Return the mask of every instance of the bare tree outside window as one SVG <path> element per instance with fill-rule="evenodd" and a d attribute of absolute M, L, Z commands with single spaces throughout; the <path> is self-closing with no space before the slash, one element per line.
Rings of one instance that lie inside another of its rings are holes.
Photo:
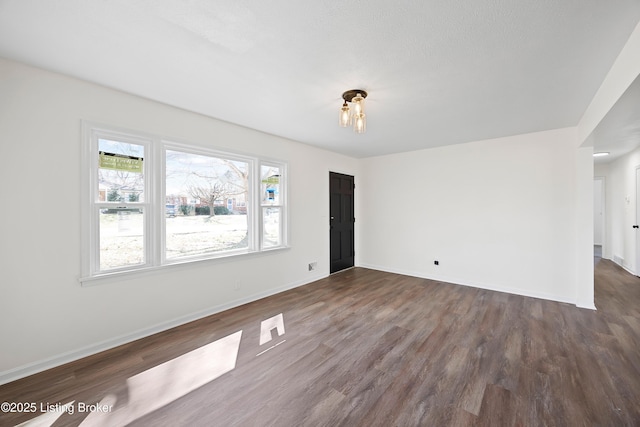
<path fill-rule="evenodd" d="M 233 160 L 175 150 L 166 150 L 166 203 L 172 203 L 176 200 L 185 201 L 174 217 L 165 220 L 166 238 L 166 257 L 169 259 L 248 248 L 248 224 L 246 203 L 248 196 L 249 164 L 245 161 Z"/>
<path fill-rule="evenodd" d="M 216 202 L 222 202 L 233 196 L 241 194 L 246 194 L 246 192 L 242 191 L 242 187 L 234 183 L 226 182 L 217 177 L 213 177 L 203 176 L 194 172 L 194 175 L 199 179 L 190 182 L 186 187 L 187 193 L 194 199 L 199 199 L 208 205 L 210 209 L 209 216 L 215 216 L 215 210 Z"/>

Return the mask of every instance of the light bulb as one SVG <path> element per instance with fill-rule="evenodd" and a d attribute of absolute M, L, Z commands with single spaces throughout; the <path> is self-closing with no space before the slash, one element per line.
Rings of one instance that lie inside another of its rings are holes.
<path fill-rule="evenodd" d="M 341 108 L 341 109 L 339 117 L 339 125 L 342 127 L 346 127 L 350 125 L 351 118 L 350 114 L 349 105 L 348 107 L 346 100 Z"/>
<path fill-rule="evenodd" d="M 364 98 L 359 92 L 355 97 L 353 97 L 351 102 L 353 103 L 354 109 L 354 116 L 357 116 L 363 113 L 364 113 Z"/>
<path fill-rule="evenodd" d="M 366 115 L 363 113 L 354 116 L 354 132 L 360 134 L 365 133 L 366 129 Z"/>

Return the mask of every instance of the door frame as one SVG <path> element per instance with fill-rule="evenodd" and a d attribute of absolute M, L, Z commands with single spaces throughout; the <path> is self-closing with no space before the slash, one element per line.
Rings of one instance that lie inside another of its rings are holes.
<path fill-rule="evenodd" d="M 356 236 L 355 227 L 356 207 L 355 192 L 355 181 L 356 177 L 354 173 L 333 170 L 329 169 L 328 179 L 326 181 L 328 188 L 326 193 L 328 198 L 328 216 L 327 220 L 329 233 L 328 237 L 329 239 L 328 243 L 329 251 L 329 273 L 334 274 L 339 273 L 348 269 L 355 267 L 356 264 L 355 259 Z M 332 272 L 331 244 L 332 240 L 331 231 L 332 227 L 331 220 L 332 222 L 331 213 L 331 182 L 332 174 L 346 176 L 351 178 L 353 183 L 353 195 L 352 199 L 353 209 L 353 239 L 352 243 L 353 261 L 351 266 Z"/>
<path fill-rule="evenodd" d="M 635 190 L 635 208 L 634 227 L 635 251 L 635 264 L 633 267 L 633 274 L 640 277 L 640 230 L 636 229 L 637 225 L 640 224 L 640 164 L 634 168 Z"/>
<path fill-rule="evenodd" d="M 594 184 L 597 180 L 601 182 L 600 194 L 601 210 L 601 217 L 600 219 L 601 223 L 600 225 L 602 234 L 601 238 L 602 254 L 602 258 L 609 258 L 604 255 L 608 252 L 606 251 L 607 245 L 606 214 L 606 176 L 594 176 Z M 598 219 L 594 217 L 594 226 Z"/>

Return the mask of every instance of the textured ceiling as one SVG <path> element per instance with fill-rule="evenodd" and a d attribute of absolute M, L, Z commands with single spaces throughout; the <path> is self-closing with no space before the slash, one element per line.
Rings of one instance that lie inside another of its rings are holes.
<path fill-rule="evenodd" d="M 540 0 L 414 1 L 356 0 L 352 1 L 162 0 L 0 0 L 0 56 L 70 75 L 234 123 L 357 157 L 365 157 L 576 125 L 640 17 L 639 0 Z M 336 125 L 342 92 L 354 88 L 367 89 L 367 133 L 361 136 Z"/>

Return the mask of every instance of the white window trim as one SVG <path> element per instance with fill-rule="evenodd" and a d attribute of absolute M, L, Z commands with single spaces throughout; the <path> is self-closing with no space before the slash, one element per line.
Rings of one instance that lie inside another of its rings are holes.
<path fill-rule="evenodd" d="M 288 216 L 288 203 L 287 199 L 288 195 L 287 187 L 288 165 L 282 162 L 273 161 L 261 159 L 257 168 L 259 172 L 262 166 L 270 166 L 280 168 L 280 174 L 283 179 L 284 184 L 279 187 L 279 203 L 275 204 L 263 204 L 261 198 L 259 191 L 254 192 L 258 199 L 257 201 L 260 212 L 258 218 L 260 220 L 258 226 L 259 235 L 263 236 L 264 233 L 262 217 L 262 211 L 264 208 L 275 207 L 280 208 L 281 213 L 281 217 L 279 226 L 280 230 L 281 241 L 280 245 L 266 248 L 265 247 L 261 236 L 260 239 L 260 250 L 265 251 L 276 249 L 282 246 L 286 246 L 288 241 L 288 236 L 287 234 L 289 229 Z"/>
<path fill-rule="evenodd" d="M 141 132 L 121 129 L 82 120 L 81 228 L 82 242 L 81 241 L 82 263 L 80 281 L 84 287 L 110 278 L 139 275 L 196 262 L 218 262 L 227 261 L 231 258 L 244 257 L 277 250 L 288 249 L 288 230 L 287 175 L 288 165 L 283 161 L 221 150 L 191 143 L 177 142 Z M 250 169 L 249 195 L 246 201 L 249 236 L 248 248 L 183 258 L 167 260 L 165 250 L 165 203 L 159 203 L 165 199 L 166 175 L 166 150 L 172 150 L 247 162 Z M 99 137 L 113 139 L 143 145 L 145 152 L 143 165 L 145 197 L 143 202 L 126 202 L 118 206 L 137 206 L 143 208 L 144 222 L 144 250 L 145 260 L 143 264 L 104 271 L 99 271 L 99 218 L 95 217 L 97 205 L 105 204 L 93 199 L 98 185 L 97 171 L 98 167 L 98 146 L 97 141 Z M 272 206 L 281 208 L 280 245 L 263 249 L 262 209 L 266 206 L 261 203 L 260 190 L 260 169 L 262 165 L 272 166 L 280 168 L 282 178 L 279 203 Z"/>

